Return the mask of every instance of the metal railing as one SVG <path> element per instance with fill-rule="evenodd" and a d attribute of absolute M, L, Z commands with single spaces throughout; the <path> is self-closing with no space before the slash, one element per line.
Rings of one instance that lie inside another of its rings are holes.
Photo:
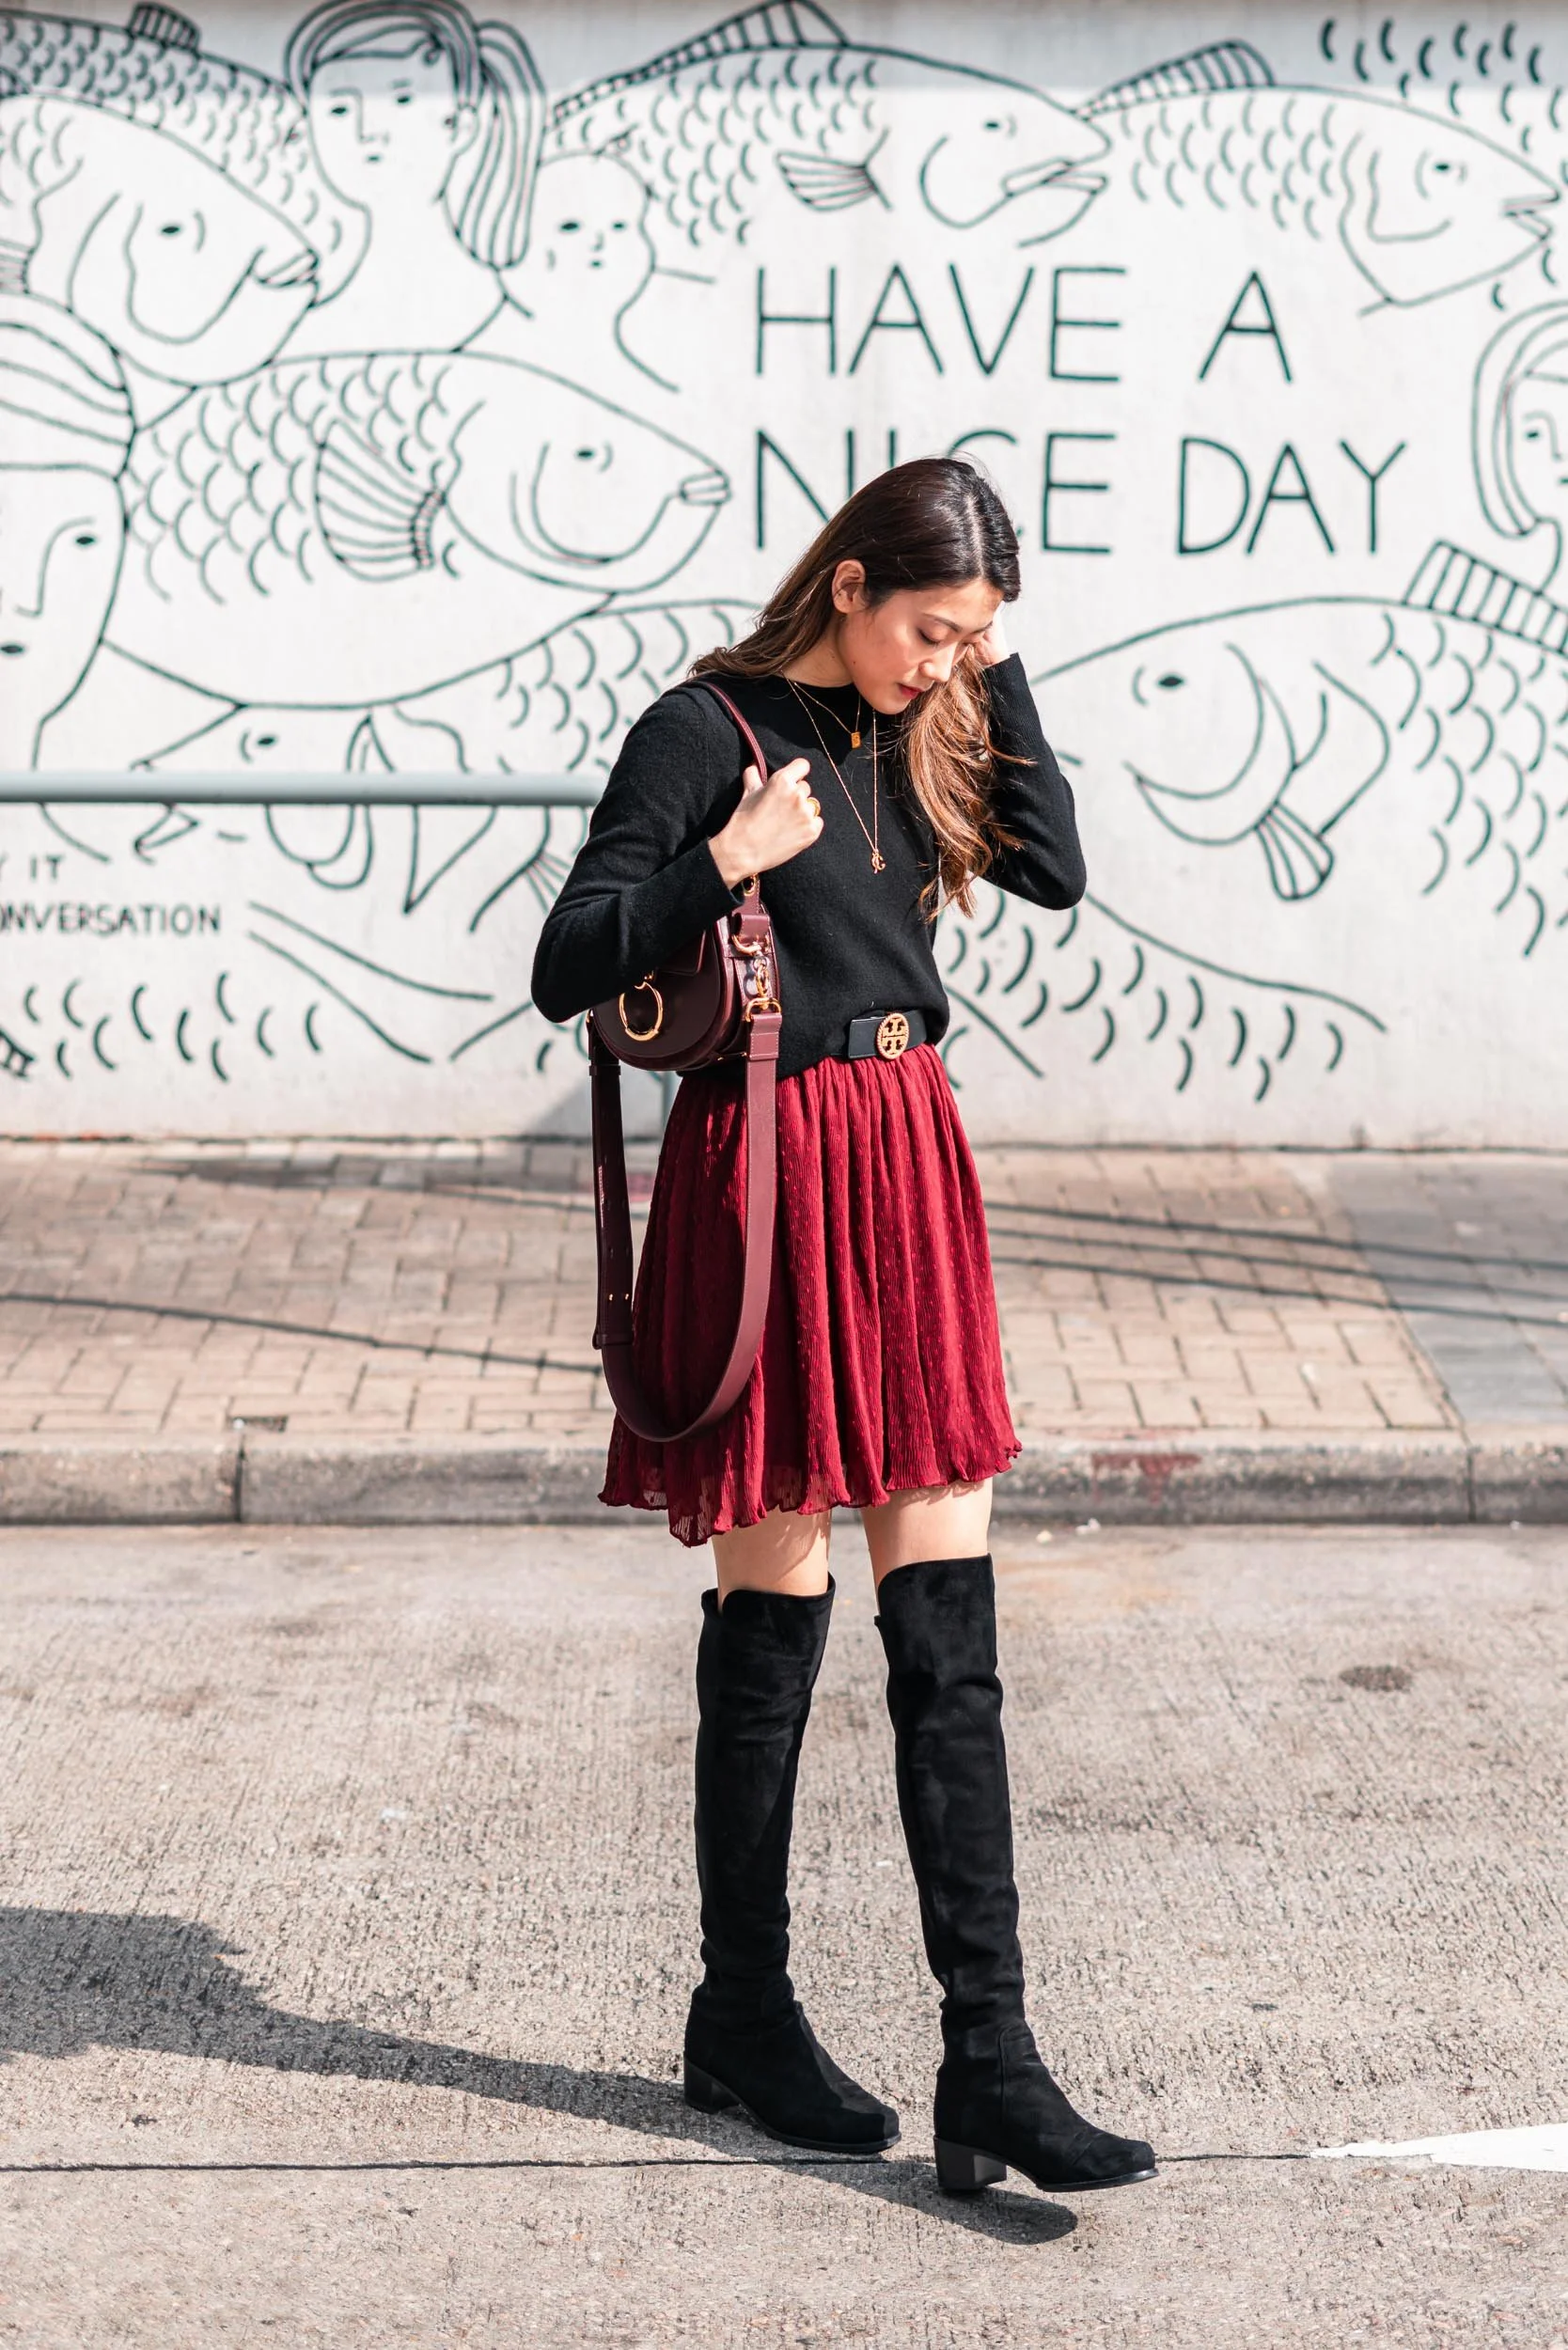
<path fill-rule="evenodd" d="M 200 806 L 321 805 L 533 807 L 592 807 L 603 794 L 604 777 L 596 774 L 516 774 L 479 776 L 443 774 L 226 774 L 136 771 L 45 773 L 0 771 L 0 804 L 181 804 Z M 662 1121 L 668 1116 L 678 1080 L 668 1074 L 659 1079 Z"/>
<path fill-rule="evenodd" d="M 541 807 L 594 806 L 602 794 L 604 779 L 598 774 L 456 775 L 402 773 L 304 775 L 262 773 L 180 773 L 173 771 L 0 772 L 0 804 L 123 804 L 431 806 Z"/>

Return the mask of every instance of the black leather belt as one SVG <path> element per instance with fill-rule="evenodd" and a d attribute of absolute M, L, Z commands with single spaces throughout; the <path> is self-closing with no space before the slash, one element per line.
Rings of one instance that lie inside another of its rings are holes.
<path fill-rule="evenodd" d="M 852 1059 L 877 1057 L 891 1060 L 899 1058 L 906 1050 L 925 1042 L 928 1031 L 925 1017 L 920 1010 L 872 1012 L 852 1019 L 848 1024 L 845 1058 Z"/>

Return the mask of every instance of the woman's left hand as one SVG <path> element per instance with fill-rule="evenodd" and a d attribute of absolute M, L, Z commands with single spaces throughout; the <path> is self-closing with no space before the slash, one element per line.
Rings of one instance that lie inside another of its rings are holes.
<path fill-rule="evenodd" d="M 982 634 L 974 640 L 975 653 L 982 668 L 996 666 L 1010 657 L 1010 649 L 1007 645 L 1001 607 Z"/>

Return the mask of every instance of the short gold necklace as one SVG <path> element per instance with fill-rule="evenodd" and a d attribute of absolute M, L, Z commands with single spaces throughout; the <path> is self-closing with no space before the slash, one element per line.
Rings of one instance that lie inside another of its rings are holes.
<path fill-rule="evenodd" d="M 785 679 L 801 703 L 819 743 L 870 851 L 872 873 L 881 873 L 886 867 L 879 847 L 880 804 L 876 715 L 873 710 L 871 728 L 872 828 L 868 830 L 857 805 L 828 748 L 804 695 L 793 680 Z M 852 744 L 857 747 L 860 738 L 857 731 L 852 734 Z"/>
<path fill-rule="evenodd" d="M 790 680 L 798 695 L 805 696 L 819 709 L 831 717 L 849 735 L 851 749 L 860 749 L 862 743 L 861 720 L 862 701 L 857 688 L 855 724 L 852 727 L 831 707 L 803 686 Z"/>

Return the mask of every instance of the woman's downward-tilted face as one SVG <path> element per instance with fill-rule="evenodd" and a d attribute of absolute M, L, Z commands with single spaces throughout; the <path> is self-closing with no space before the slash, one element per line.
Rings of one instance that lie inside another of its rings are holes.
<path fill-rule="evenodd" d="M 837 649 L 851 680 L 866 701 L 883 715 L 902 714 L 932 688 L 948 682 L 959 654 L 983 638 L 1004 600 L 983 578 L 917 589 L 899 589 L 874 603 L 868 599 L 859 565 L 843 564 L 835 584 L 835 602 L 839 614 Z"/>

